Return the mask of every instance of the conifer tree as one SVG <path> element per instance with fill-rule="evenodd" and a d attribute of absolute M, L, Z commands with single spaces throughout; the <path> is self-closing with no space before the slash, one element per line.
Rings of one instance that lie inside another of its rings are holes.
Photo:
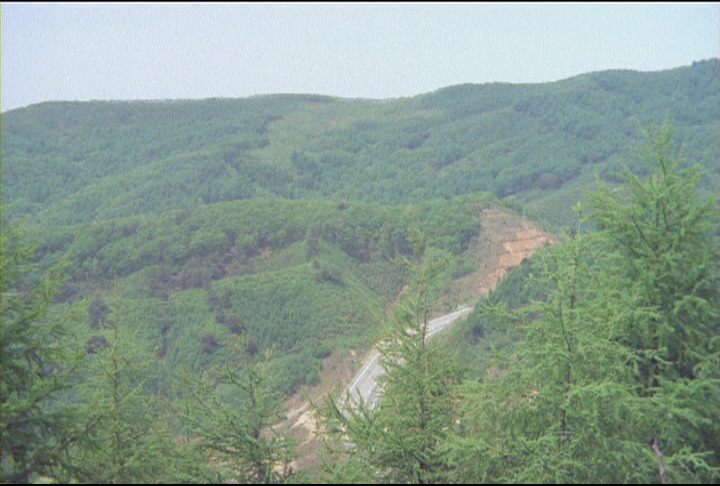
<path fill-rule="evenodd" d="M 206 452 L 211 462 L 217 465 L 220 479 L 224 481 L 237 481 L 241 483 L 264 484 L 285 482 L 297 475 L 291 465 L 296 456 L 295 443 L 290 430 L 279 426 L 285 418 L 283 411 L 282 398 L 269 372 L 270 352 L 265 353 L 266 361 L 258 363 L 251 360 L 246 344 L 236 340 L 234 344 L 242 365 L 227 365 L 214 371 L 199 382 L 194 382 L 187 388 L 187 398 L 182 415 L 190 434 L 197 439 L 202 450 Z"/>
<path fill-rule="evenodd" d="M 669 158 L 671 132 L 667 126 L 650 134 L 649 148 L 655 165 L 647 182 L 627 170 L 624 184 L 612 190 L 606 186 L 590 195 L 591 216 L 601 231 L 577 235 L 534 256 L 533 275 L 549 290 L 545 298 L 509 313 L 495 305 L 487 308 L 494 315 L 501 315 L 524 332 L 524 339 L 503 352 L 496 375 L 479 384 L 463 385 L 463 414 L 451 456 L 456 460 L 460 480 L 524 482 L 648 482 L 660 480 L 678 482 L 718 481 L 719 387 L 717 245 L 713 235 L 718 229 L 715 199 L 700 200 L 696 191 L 700 175 L 694 166 L 683 170 L 679 160 Z M 474 439 L 479 467 L 465 468 L 468 458 L 459 447 Z"/>
<path fill-rule="evenodd" d="M 346 445 L 346 451 L 335 451 L 336 460 L 345 461 L 343 471 L 331 470 L 336 479 L 424 484 L 447 481 L 447 463 L 443 446 L 448 430 L 453 424 L 456 401 L 453 389 L 460 380 L 460 372 L 448 347 L 428 340 L 431 334 L 430 321 L 432 309 L 429 297 L 430 287 L 445 267 L 445 262 L 425 254 L 422 235 L 416 234 L 411 236 L 417 259 L 411 273 L 414 277 L 409 289 L 386 324 L 383 341 L 379 348 L 384 373 L 378 380 L 382 390 L 376 405 L 353 401 L 349 395 L 341 406 L 330 396 L 319 410 L 322 428 L 327 434 L 341 436 Z M 337 458 L 339 452 L 348 452 L 351 456 Z M 336 449 L 340 443 L 328 441 Z"/>
<path fill-rule="evenodd" d="M 628 309 L 614 286 L 608 284 L 592 257 L 598 240 L 590 236 L 573 236 L 563 243 L 536 253 L 533 259 L 533 281 L 550 290 L 547 296 L 505 316 L 524 333 L 523 340 L 503 350 L 497 362 L 497 375 L 477 384 L 465 384 L 463 388 L 463 415 L 458 433 L 459 439 L 454 455 L 457 463 L 462 464 L 469 459 L 459 448 L 469 437 L 481 439 L 475 448 L 483 452 L 478 461 L 483 467 L 469 470 L 473 474 L 483 474 L 478 480 L 549 483 L 644 481 L 653 476 L 652 451 L 636 438 L 638 431 L 646 429 L 649 407 L 634 393 L 631 371 L 624 365 L 630 350 L 612 341 Z M 488 309 L 496 315 L 503 315 L 502 309 Z"/>
<path fill-rule="evenodd" d="M 673 156 L 673 127 L 666 122 L 662 127 L 650 126 L 646 132 L 649 142 L 643 155 L 655 163 L 646 181 L 627 170 L 618 176 L 626 183 L 615 190 L 605 186 L 590 194 L 591 216 L 601 229 L 612 264 L 610 268 L 614 278 L 622 281 L 626 294 L 632 295 L 635 308 L 646 310 L 625 320 L 624 333 L 618 341 L 634 350 L 628 364 L 634 368 L 638 394 L 650 398 L 656 407 L 655 439 L 663 445 L 670 476 L 712 478 L 717 479 L 720 462 L 720 243 L 717 238 L 720 216 L 717 194 L 702 199 L 698 189 L 704 173 L 697 164 L 688 164 L 680 157 Z M 672 461 L 672 453 L 678 453 L 678 458 Z"/>
<path fill-rule="evenodd" d="M 2 392 L 2 482 L 26 483 L 43 478 L 60 479 L 65 477 L 72 468 L 67 456 L 68 447 L 76 438 L 74 426 L 76 416 L 72 408 L 55 403 L 56 395 L 72 386 L 75 358 L 60 344 L 67 331 L 57 323 L 43 321 L 62 281 L 62 264 L 54 267 L 37 278 L 33 278 L 34 266 L 30 263 L 36 246 L 27 243 L 21 228 L 8 224 L 3 226 L 0 268 L 2 279 Z"/>
<path fill-rule="evenodd" d="M 118 330 L 117 319 L 109 337 L 109 346 L 88 356 L 88 366 L 82 371 L 83 378 L 77 396 L 84 433 L 70 453 L 75 466 L 74 477 L 82 481 L 111 484 L 195 482 L 205 482 L 214 479 L 207 468 L 202 456 L 189 444 L 177 443 L 170 422 L 171 417 L 163 399 L 147 389 L 147 384 L 152 378 L 152 354 L 144 352 L 124 330 Z"/>

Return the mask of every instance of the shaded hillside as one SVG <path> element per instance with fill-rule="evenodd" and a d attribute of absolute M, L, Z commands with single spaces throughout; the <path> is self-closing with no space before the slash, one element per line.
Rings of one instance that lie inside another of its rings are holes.
<path fill-rule="evenodd" d="M 457 309 L 447 300 L 456 299 L 454 303 L 473 303 L 494 290 L 498 283 L 507 290 L 506 280 L 517 277 L 516 267 L 522 263 L 524 269 L 535 250 L 555 243 L 555 237 L 544 232 L 535 224 L 510 212 L 491 207 L 485 207 L 478 211 L 482 232 L 473 239 L 469 248 L 470 257 L 480 263 L 475 270 L 450 283 L 445 294 L 433 305 L 434 315 L 444 314 Z M 350 386 L 355 380 L 357 370 L 365 370 L 375 355 L 370 352 L 368 356 L 358 355 L 351 350 L 339 350 L 325 361 L 321 374 L 323 378 L 322 382 L 301 396 L 295 395 L 288 403 L 288 423 L 293 426 L 300 441 L 300 456 L 294 464 L 300 469 L 318 466 L 320 442 L 315 415 L 307 397 L 317 404 L 326 392 L 342 397 L 338 388 Z M 481 359 L 486 353 L 477 351 L 474 347 L 478 345 L 479 337 L 468 330 L 468 323 L 452 325 L 451 336 L 461 333 L 469 334 L 459 338 L 457 344 L 462 351 L 457 355 L 464 358 L 465 362 L 472 363 L 472 359 Z M 509 272 L 514 276 L 505 279 Z"/>
<path fill-rule="evenodd" d="M 635 146 L 642 139 L 641 126 L 669 119 L 675 126 L 678 146 L 685 146 L 688 159 L 703 160 L 712 174 L 707 191 L 717 186 L 720 129 L 718 59 L 658 72 L 609 71 L 586 74 L 558 82 L 533 85 L 492 84 L 455 86 L 411 98 L 385 101 L 347 100 L 311 95 L 283 95 L 238 99 L 211 99 L 203 101 L 43 103 L 3 114 L 3 200 L 14 214 L 31 214 L 50 224 L 67 224 L 184 209 L 224 201 L 270 196 L 290 198 L 324 197 L 398 204 L 483 191 L 523 204 L 528 213 L 563 226 L 572 220 L 569 210 L 597 173 L 610 181 L 621 160 L 635 161 Z"/>

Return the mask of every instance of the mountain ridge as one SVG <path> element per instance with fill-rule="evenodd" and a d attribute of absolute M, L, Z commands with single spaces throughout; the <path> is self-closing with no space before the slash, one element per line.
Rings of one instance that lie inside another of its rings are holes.
<path fill-rule="evenodd" d="M 13 205 L 12 213 L 28 215 L 47 224 L 62 224 L 188 208 L 201 204 L 263 196 L 290 198 L 323 197 L 400 204 L 489 190 L 500 198 L 513 196 L 537 217 L 558 225 L 574 223 L 568 214 L 555 215 L 552 206 L 578 192 L 577 187 L 594 183 L 594 172 L 609 181 L 622 160 L 631 160 L 643 126 L 668 119 L 675 125 L 678 145 L 688 147 L 690 159 L 707 158 L 706 164 L 716 185 L 720 172 L 712 162 L 718 158 L 717 132 L 720 128 L 718 72 L 719 60 L 715 59 L 661 72 L 599 71 L 545 84 L 467 84 L 451 86 L 414 97 L 375 102 L 310 95 L 261 95 L 257 97 L 156 102 L 47 102 L 3 114 L 4 203 Z"/>

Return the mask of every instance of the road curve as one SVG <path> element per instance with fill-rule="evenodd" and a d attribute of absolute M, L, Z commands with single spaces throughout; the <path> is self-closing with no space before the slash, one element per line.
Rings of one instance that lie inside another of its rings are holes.
<path fill-rule="evenodd" d="M 364 366 L 356 376 L 347 390 L 350 394 L 350 400 L 355 404 L 359 403 L 361 397 L 365 404 L 369 404 L 372 408 L 380 390 L 380 387 L 376 379 L 385 373 L 380 363 L 380 352 L 374 351 L 369 360 L 367 365 Z M 429 327 L 428 338 L 445 328 L 451 323 L 457 319 L 466 315 L 472 310 L 472 307 L 466 307 L 455 312 L 434 319 L 429 322 Z"/>
<path fill-rule="evenodd" d="M 481 209 L 479 216 L 483 230 L 482 237 L 478 239 L 472 249 L 477 252 L 478 260 L 482 263 L 476 271 L 459 279 L 456 285 L 470 292 L 460 292 L 456 297 L 467 302 L 475 302 L 492 291 L 509 268 L 520 264 L 523 259 L 528 258 L 540 247 L 554 244 L 556 240 L 552 235 L 543 231 L 533 223 L 519 216 L 497 208 L 486 207 Z M 366 402 L 372 403 L 377 399 L 378 389 L 376 383 L 377 378 L 384 372 L 379 365 L 380 357 L 376 352 L 367 356 L 363 369 L 353 377 L 350 387 L 345 388 L 356 402 L 361 395 Z M 297 469 L 302 468 L 301 464 L 315 464 L 320 443 L 315 434 L 318 426 L 307 403 L 293 412 L 300 418 L 296 419 L 306 438 L 303 446 L 307 449 L 293 466 Z M 437 327 L 435 332 L 470 310 L 461 310 L 459 315 L 454 313 L 430 322 L 433 328 Z M 347 393 L 343 393 L 338 403 L 342 407 Z M 444 318 L 448 319 L 448 323 L 442 324 Z"/>

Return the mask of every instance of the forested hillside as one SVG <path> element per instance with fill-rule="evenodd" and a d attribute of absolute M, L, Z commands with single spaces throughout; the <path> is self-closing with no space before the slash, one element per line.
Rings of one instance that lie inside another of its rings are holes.
<path fill-rule="evenodd" d="M 429 341 L 424 293 L 436 264 L 432 258 L 419 259 L 414 290 L 388 324 L 381 362 L 387 371 L 381 378 L 385 388 L 377 407 L 363 403 L 340 403 L 329 395 L 320 410 L 328 460 L 325 477 L 333 482 L 448 483 L 612 483 L 716 483 L 720 478 L 720 304 L 719 197 L 700 197 L 698 188 L 704 172 L 695 164 L 686 169 L 672 152 L 671 131 L 666 127 L 650 130 L 649 157 L 643 161 L 650 177 L 642 178 L 627 170 L 617 175 L 625 181 L 620 191 L 603 185 L 587 193 L 584 222 L 558 244 L 542 249 L 508 276 L 492 294 L 478 304 L 465 322 L 438 342 Z"/>
<path fill-rule="evenodd" d="M 657 459 L 646 441 L 659 439 L 675 481 L 718 481 L 717 414 L 706 407 L 718 394 L 717 200 L 720 171 L 720 60 L 714 59 L 663 72 L 607 71 L 540 85 L 460 85 L 409 98 L 383 101 L 350 100 L 310 95 L 153 102 L 50 102 L 2 113 L 2 464 L 4 481 L 157 482 L 275 481 L 458 482 L 643 482 L 656 479 Z M 320 408 L 331 452 L 324 466 L 304 475 L 292 469 L 296 443 L 280 424 L 283 398 L 319 383 L 324 361 L 336 350 L 360 354 L 390 335 L 399 347 L 386 349 L 386 405 L 374 412 L 361 408 L 340 414 L 331 401 Z M 564 241 L 520 266 L 447 340 L 425 345 L 423 327 L 427 319 L 466 303 L 452 290 L 483 263 L 473 252 L 486 239 L 479 215 L 491 206 L 501 206 L 542 223 Z M 638 155 L 642 146 L 652 149 L 648 159 Z"/>
<path fill-rule="evenodd" d="M 299 384 L 316 380 L 320 359 L 336 347 L 364 347 L 371 344 L 372 332 L 386 305 L 398 294 L 407 276 L 401 260 L 409 253 L 407 234 L 410 226 L 424 232 L 432 250 L 458 259 L 454 268 L 461 264 L 470 239 L 477 236 L 480 226 L 473 214 L 476 204 L 469 201 L 439 201 L 403 208 L 356 202 L 339 204 L 321 200 L 252 199 L 211 205 L 150 217 L 139 217 L 48 228 L 38 238 L 36 256 L 45 266 L 69 257 L 68 281 L 63 285 L 57 312 L 87 312 L 85 335 L 88 340 L 111 326 L 111 307 L 120 307 L 120 325 L 135 328 L 154 344 L 157 357 L 167 360 L 168 369 L 177 370 L 181 364 L 199 372 L 211 362 L 227 360 L 222 344 L 228 335 L 246 335 L 253 354 L 273 349 L 282 356 L 296 356 L 284 365 L 283 390 L 293 392 Z"/>
<path fill-rule="evenodd" d="M 675 126 L 676 144 L 689 159 L 702 161 L 712 172 L 705 191 L 717 185 L 719 114 L 718 59 L 660 72 L 605 71 L 539 85 L 488 84 L 455 86 L 411 98 L 384 101 L 350 100 L 304 95 L 282 95 L 240 99 L 213 99 L 200 101 L 45 103 L 3 113 L 3 197 L 14 214 L 33 214 L 38 221 L 61 225 L 191 208 L 217 202 L 268 196 L 297 199 L 317 197 L 397 204 L 485 191 L 524 205 L 526 213 L 560 225 L 571 224 L 572 212 L 567 209 L 580 199 L 583 188 L 593 183 L 596 172 L 608 180 L 622 159 L 631 164 L 633 150 L 642 139 L 641 126 L 668 120 Z"/>

